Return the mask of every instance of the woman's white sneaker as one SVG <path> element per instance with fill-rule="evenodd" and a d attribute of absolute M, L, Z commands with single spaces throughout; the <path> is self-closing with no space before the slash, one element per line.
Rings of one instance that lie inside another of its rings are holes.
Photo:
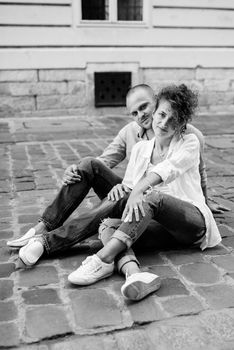
<path fill-rule="evenodd" d="M 147 296 L 149 294 L 159 289 L 161 284 L 161 282 L 160 277 L 155 274 L 154 274 L 147 272 L 140 272 L 131 275 L 127 277 L 126 281 L 122 287 L 121 288 L 121 292 L 123 296 L 127 299 L 134 300 L 140 300 Z"/>
<path fill-rule="evenodd" d="M 114 263 L 106 263 L 101 260 L 95 253 L 94 255 L 90 256 L 89 256 L 83 261 L 81 266 L 76 270 L 70 274 L 69 273 L 68 279 L 71 283 L 79 285 L 89 285 L 94 283 L 104 278 L 109 276 L 113 273 L 114 269 Z"/>

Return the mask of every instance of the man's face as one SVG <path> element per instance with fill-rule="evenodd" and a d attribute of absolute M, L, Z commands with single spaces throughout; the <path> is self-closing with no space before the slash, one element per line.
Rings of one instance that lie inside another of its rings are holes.
<path fill-rule="evenodd" d="M 128 111 L 133 118 L 138 124 L 140 126 L 145 129 L 151 129 L 152 127 L 153 114 L 155 110 L 155 97 L 146 90 L 142 89 L 138 89 L 131 94 L 130 95 L 127 99 L 127 107 Z"/>

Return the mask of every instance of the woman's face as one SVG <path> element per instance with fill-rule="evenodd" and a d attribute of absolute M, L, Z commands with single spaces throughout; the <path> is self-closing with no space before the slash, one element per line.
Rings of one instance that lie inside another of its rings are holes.
<path fill-rule="evenodd" d="M 159 101 L 159 103 L 157 109 L 154 114 L 153 119 L 153 123 L 152 125 L 155 135 L 162 138 L 172 138 L 176 132 L 177 130 L 175 121 L 174 116 L 174 112 L 170 104 L 167 100 L 163 99 Z"/>

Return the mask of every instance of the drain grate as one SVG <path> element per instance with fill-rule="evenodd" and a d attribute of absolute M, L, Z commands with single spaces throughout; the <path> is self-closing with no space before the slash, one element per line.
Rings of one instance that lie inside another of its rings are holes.
<path fill-rule="evenodd" d="M 95 107 L 118 106 L 125 106 L 127 100 L 125 100 L 127 92 L 131 86 L 131 72 L 94 72 L 95 88 Z"/>

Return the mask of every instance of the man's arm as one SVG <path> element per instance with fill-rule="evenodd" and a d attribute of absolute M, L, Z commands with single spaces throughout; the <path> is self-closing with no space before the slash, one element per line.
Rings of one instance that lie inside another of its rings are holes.
<path fill-rule="evenodd" d="M 119 133 L 118 134 L 110 144 L 105 148 L 103 152 L 97 159 L 101 161 L 107 166 L 110 168 L 112 168 L 119 164 L 119 163 L 125 159 L 126 155 L 126 141 L 119 131 Z"/>
<path fill-rule="evenodd" d="M 111 168 L 115 167 L 117 165 L 126 158 L 129 158 L 132 147 L 139 141 L 138 135 L 139 129 L 138 125 L 134 122 L 129 122 L 126 126 L 122 128 L 114 139 L 106 148 L 100 156 L 96 158 L 100 160 L 101 161 L 107 166 Z"/>

